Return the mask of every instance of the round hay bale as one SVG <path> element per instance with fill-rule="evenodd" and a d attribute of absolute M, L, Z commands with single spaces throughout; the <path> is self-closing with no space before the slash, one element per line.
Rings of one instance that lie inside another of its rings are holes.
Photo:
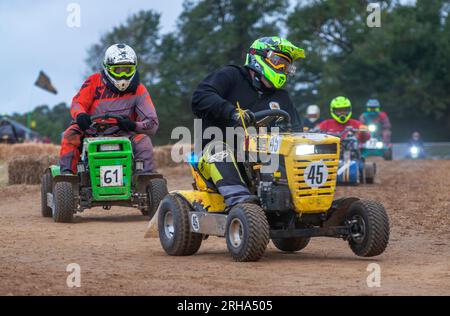
<path fill-rule="evenodd" d="M 42 174 L 44 170 L 52 165 L 57 163 L 59 158 L 55 155 L 50 156 L 45 155 L 35 157 L 29 156 L 20 156 L 13 160 L 8 163 L 8 185 L 27 184 L 40 184 Z"/>

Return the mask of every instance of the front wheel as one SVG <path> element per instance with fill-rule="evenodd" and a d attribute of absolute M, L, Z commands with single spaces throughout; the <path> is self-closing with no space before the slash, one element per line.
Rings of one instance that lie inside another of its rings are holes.
<path fill-rule="evenodd" d="M 235 261 L 239 262 L 258 261 L 264 254 L 269 242 L 269 225 L 265 214 L 261 207 L 254 204 L 242 203 L 233 207 L 227 217 L 226 230 L 225 236 L 228 250 Z"/>
<path fill-rule="evenodd" d="M 48 206 L 48 194 L 53 192 L 52 191 L 52 175 L 50 171 L 51 170 L 46 170 L 43 175 L 41 181 L 41 215 L 44 217 L 52 217 L 52 208 Z"/>
<path fill-rule="evenodd" d="M 374 184 L 375 180 L 376 170 L 376 164 L 374 163 L 365 163 L 364 168 L 365 168 L 364 173 L 365 179 L 365 183 L 370 184 Z"/>
<path fill-rule="evenodd" d="M 294 237 L 292 238 L 272 239 L 272 241 L 276 248 L 282 251 L 289 252 L 295 252 L 299 251 L 303 249 L 309 244 L 310 240 L 310 238 L 306 237 Z"/>
<path fill-rule="evenodd" d="M 387 161 L 392 161 L 393 157 L 393 153 L 392 148 L 389 148 L 385 150 L 384 155 L 384 159 Z"/>
<path fill-rule="evenodd" d="M 162 200 L 158 214 L 158 226 L 160 242 L 163 248 L 168 255 L 177 256 L 187 256 L 195 254 L 199 250 L 204 236 L 201 234 L 191 232 L 190 227 L 189 215 L 190 213 L 190 205 L 184 199 L 177 195 L 173 194 L 169 194 Z"/>
<path fill-rule="evenodd" d="M 349 246 L 356 255 L 363 257 L 373 257 L 382 254 L 385 250 L 389 242 L 390 228 L 389 219 L 383 205 L 377 202 L 365 200 L 360 200 L 355 202 L 350 206 L 347 218 L 347 222 L 351 228 L 351 234 L 349 238 Z"/>
<path fill-rule="evenodd" d="M 54 201 L 53 212 L 53 218 L 55 222 L 62 223 L 68 223 L 72 222 L 75 209 L 75 204 L 73 188 L 72 184 L 68 182 L 57 182 L 54 187 L 54 193 L 53 197 Z"/>

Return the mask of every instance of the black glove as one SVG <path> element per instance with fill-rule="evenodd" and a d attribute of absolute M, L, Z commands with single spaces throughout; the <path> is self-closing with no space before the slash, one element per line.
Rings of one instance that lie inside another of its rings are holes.
<path fill-rule="evenodd" d="M 120 128 L 122 130 L 128 132 L 137 130 L 136 129 L 136 122 L 132 121 L 127 117 L 122 117 L 122 119 L 118 119 L 118 125 Z"/>
<path fill-rule="evenodd" d="M 89 115 L 85 113 L 79 113 L 76 118 L 76 122 L 82 131 L 85 131 L 90 128 L 90 127 L 92 123 L 91 119 Z"/>
<path fill-rule="evenodd" d="M 243 117 L 243 119 L 245 123 L 246 128 L 247 127 L 255 124 L 255 116 L 253 112 L 249 110 L 244 110 L 242 111 Z M 241 115 L 240 115 L 238 110 L 235 110 L 231 115 L 231 119 L 235 127 L 236 126 L 242 126 L 242 120 Z"/>

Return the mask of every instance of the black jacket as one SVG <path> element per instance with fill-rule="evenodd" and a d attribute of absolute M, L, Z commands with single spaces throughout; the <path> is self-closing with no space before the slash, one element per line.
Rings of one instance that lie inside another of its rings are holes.
<path fill-rule="evenodd" d="M 210 126 L 215 126 L 221 128 L 224 136 L 226 127 L 232 126 L 231 117 L 232 112 L 237 108 L 237 102 L 239 102 L 241 108 L 250 110 L 254 112 L 271 109 L 270 104 L 278 104 L 280 108 L 290 114 L 294 130 L 302 131 L 302 122 L 291 100 L 287 91 L 282 89 L 276 90 L 268 90 L 262 93 L 257 90 L 253 85 L 251 76 L 248 69 L 244 67 L 232 66 L 227 66 L 214 72 L 208 76 L 201 82 L 193 93 L 192 104 L 192 109 L 195 116 L 202 119 L 202 125 L 203 131 Z"/>

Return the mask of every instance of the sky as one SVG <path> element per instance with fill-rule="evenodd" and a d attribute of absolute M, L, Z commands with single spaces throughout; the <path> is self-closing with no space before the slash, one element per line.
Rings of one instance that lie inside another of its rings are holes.
<path fill-rule="evenodd" d="M 32 110 L 35 106 L 45 104 L 52 106 L 62 102 L 69 104 L 83 82 L 87 69 L 85 62 L 88 48 L 99 41 L 100 37 L 113 27 L 122 24 L 128 16 L 142 9 L 153 9 L 162 14 L 161 21 L 161 30 L 163 34 L 174 30 L 177 17 L 181 13 L 183 0 L 128 0 L 124 1 L 90 0 L 42 0 L 38 1 L 26 0 L 18 0 L 14 1 L 0 0 L 0 58 L 3 72 L 0 81 L 0 114 L 24 113 Z M 40 70 L 44 71 L 51 79 L 59 93 L 54 95 L 40 89 L 34 85 Z M 80 13 L 80 27 L 68 27 L 67 20 L 72 11 L 66 11 L 71 3 L 79 3 Z"/>
<path fill-rule="evenodd" d="M 182 10 L 182 0 L 127 0 L 123 1 L 103 0 L 17 0 L 13 1 L 5 0 L 0 0 L 0 55 L 2 72 L 0 82 L 0 114 L 24 113 L 33 109 L 38 105 L 46 104 L 52 106 L 62 102 L 69 104 L 84 80 L 87 69 L 85 62 L 88 48 L 99 41 L 100 37 L 116 26 L 125 22 L 128 16 L 142 9 L 152 9 L 162 14 L 161 21 L 161 30 L 163 34 L 174 30 L 177 18 Z M 56 96 L 33 86 L 41 69 L 51 78 L 53 84 L 59 92 Z M 80 15 L 80 27 L 71 28 L 66 24 L 70 13 L 67 7 L 73 3 L 78 4 L 81 10 Z M 401 2 L 415 2 L 412 0 L 401 0 Z M 290 0 L 292 6 L 298 1 Z"/>

